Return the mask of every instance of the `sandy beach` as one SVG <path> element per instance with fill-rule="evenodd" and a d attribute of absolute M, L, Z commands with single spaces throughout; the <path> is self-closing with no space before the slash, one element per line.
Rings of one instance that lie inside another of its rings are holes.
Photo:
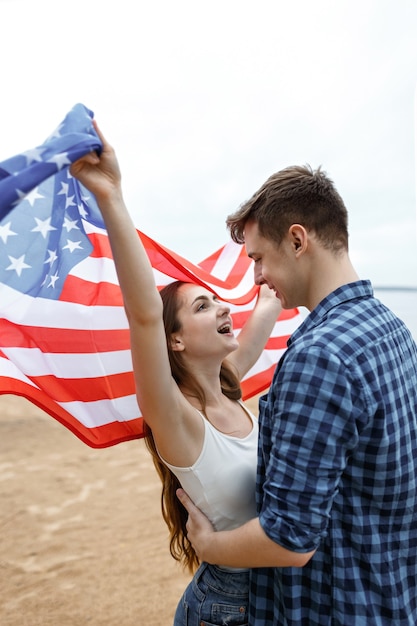
<path fill-rule="evenodd" d="M 24 399 L 8 395 L 0 395 L 0 500 L 1 504 L 0 565 L 0 625 L 8 626 L 170 626 L 177 602 L 190 577 L 169 555 L 168 534 L 160 513 L 160 484 L 144 442 L 138 440 L 99 450 L 88 447 L 54 419 Z M 257 415 L 257 398 L 247 403 Z"/>

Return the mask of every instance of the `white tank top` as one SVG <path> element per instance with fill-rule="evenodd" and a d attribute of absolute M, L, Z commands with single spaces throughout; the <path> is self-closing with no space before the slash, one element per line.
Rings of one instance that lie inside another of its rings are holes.
<path fill-rule="evenodd" d="M 258 423 L 256 419 L 244 405 L 240 403 L 251 419 L 253 424 L 252 430 L 244 439 L 227 435 L 218 430 L 198 411 L 203 421 L 205 429 L 203 448 L 197 461 L 190 467 L 174 467 L 162 459 L 165 464 L 174 474 L 197 507 L 201 509 L 210 520 L 217 531 L 236 528 L 256 516 L 255 491 L 257 461 Z"/>

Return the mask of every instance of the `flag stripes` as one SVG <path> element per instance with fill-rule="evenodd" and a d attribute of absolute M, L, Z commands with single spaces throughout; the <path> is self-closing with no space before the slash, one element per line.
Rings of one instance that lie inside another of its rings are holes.
<path fill-rule="evenodd" d="M 100 150 L 101 146 L 91 122 L 93 112 L 77 104 L 54 134 L 41 146 L 0 164 L 0 393 L 23 396 L 55 418 L 89 446 L 100 448 L 143 436 L 144 419 L 137 403 L 130 348 L 129 328 L 107 234 L 95 201 L 70 175 L 67 165 L 92 149 Z M 192 263 L 138 231 L 153 268 L 156 285 L 160 288 L 174 280 L 198 283 L 208 288 L 230 304 L 235 333 L 239 333 L 255 304 L 258 290 L 253 281 L 253 266 L 243 247 L 231 241 L 197 265 Z M 286 348 L 286 341 L 302 320 L 298 309 L 282 312 L 261 357 L 244 379 L 242 385 L 244 399 L 268 388 L 276 364 Z"/>

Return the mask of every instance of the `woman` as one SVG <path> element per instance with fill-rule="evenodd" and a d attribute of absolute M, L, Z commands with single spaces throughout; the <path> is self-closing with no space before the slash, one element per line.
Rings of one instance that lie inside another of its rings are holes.
<path fill-rule="evenodd" d="M 257 360 L 271 332 L 280 310 L 280 302 L 267 287 L 263 286 L 253 312 L 237 339 L 233 332 L 230 308 L 207 289 L 192 283 L 171 283 L 159 293 L 154 282 L 153 270 L 123 201 L 120 171 L 115 153 L 94 124 L 103 145 L 102 154 L 90 153 L 71 166 L 71 173 L 95 195 L 107 228 L 130 329 L 132 358 L 138 402 L 149 430 L 147 441 L 163 484 L 163 514 L 171 533 L 171 554 L 194 571 L 199 562 L 185 534 L 186 513 L 174 495 L 180 483 L 218 529 L 235 528 L 256 515 L 254 495 L 257 447 L 257 422 L 241 402 L 240 381 Z M 248 589 L 248 571 L 231 570 L 202 563 L 177 607 L 174 626 L 197 624 L 245 624 Z"/>

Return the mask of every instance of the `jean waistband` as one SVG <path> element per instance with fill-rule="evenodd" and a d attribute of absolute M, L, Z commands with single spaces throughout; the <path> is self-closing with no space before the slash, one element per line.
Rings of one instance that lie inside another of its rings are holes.
<path fill-rule="evenodd" d="M 232 573 L 241 573 L 248 572 L 249 570 L 249 568 L 245 568 L 229 567 L 215 564 L 215 568 L 216 566 L 219 570 Z"/>

